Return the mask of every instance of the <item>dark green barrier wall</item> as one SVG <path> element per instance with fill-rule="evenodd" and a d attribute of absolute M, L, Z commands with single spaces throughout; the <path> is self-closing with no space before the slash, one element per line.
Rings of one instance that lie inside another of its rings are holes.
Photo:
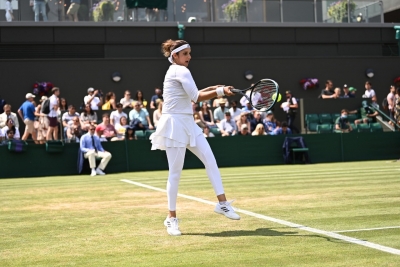
<path fill-rule="evenodd" d="M 400 132 L 395 132 L 385 133 L 333 134 L 311 134 L 303 136 L 310 150 L 310 156 L 313 163 L 350 161 L 394 159 L 400 158 Z M 29 145 L 27 151 L 23 153 L 12 153 L 4 146 L 0 146 L 0 178 L 64 175 L 72 175 L 77 174 L 77 159 L 79 144 L 66 144 L 63 152 L 54 154 L 46 153 L 44 145 Z M 213 150 L 219 166 L 224 167 L 283 164 L 283 156 L 282 147 L 285 136 L 274 136 L 246 137 L 239 136 L 226 138 L 210 138 L 209 142 Z M 167 170 L 168 166 L 165 151 L 150 151 L 151 145 L 147 140 L 134 141 L 103 143 L 104 148 L 111 153 L 113 157 L 106 171 L 110 173 L 136 171 Z M 187 151 L 184 168 L 202 168 L 202 164 L 191 152 Z M 83 173 L 89 175 L 89 168 L 86 160 Z"/>

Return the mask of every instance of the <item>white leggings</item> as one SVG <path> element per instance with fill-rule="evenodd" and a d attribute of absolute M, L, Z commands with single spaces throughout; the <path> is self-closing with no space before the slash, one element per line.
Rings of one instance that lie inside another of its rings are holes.
<path fill-rule="evenodd" d="M 180 178 L 184 163 L 184 160 L 186 149 L 185 147 L 167 147 L 166 150 L 169 168 L 169 174 L 167 186 L 168 207 L 170 211 L 176 211 L 176 203 Z M 200 159 L 205 166 L 207 174 L 217 196 L 225 193 L 224 191 L 220 174 L 215 158 L 209 145 L 207 141 L 203 135 L 198 135 L 196 138 L 196 146 L 194 147 L 187 146 L 187 150 L 188 149 Z"/>

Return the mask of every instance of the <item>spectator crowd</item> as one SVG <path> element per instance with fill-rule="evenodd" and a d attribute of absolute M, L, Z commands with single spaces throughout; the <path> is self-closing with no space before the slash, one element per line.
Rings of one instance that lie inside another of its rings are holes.
<path fill-rule="evenodd" d="M 119 102 L 114 92 L 104 93 L 89 87 L 80 107 L 68 104 L 66 98 L 60 98 L 60 89 L 54 86 L 50 97 L 42 96 L 39 100 L 31 93 L 26 94 L 25 100 L 17 110 L 8 104 L 2 104 L 3 113 L 0 114 L 0 143 L 4 144 L 10 140 L 17 139 L 26 140 L 31 137 L 36 144 L 42 144 L 49 140 L 57 140 L 62 139 L 68 142 L 79 142 L 82 136 L 95 126 L 95 135 L 102 141 L 135 140 L 138 131 L 151 132 L 155 130 L 162 114 L 163 100 L 161 88 L 155 88 L 154 94 L 151 98 L 149 103 L 145 98 L 142 91 L 138 90 L 132 98 L 131 91 L 126 90 Z M 219 97 L 213 100 L 196 103 L 192 103 L 193 111 L 193 118 L 206 137 L 213 137 L 219 135 L 226 137 L 240 135 L 250 136 L 263 135 L 275 135 L 300 133 L 294 124 L 298 108 L 297 100 L 290 91 L 286 91 L 284 99 L 279 107 L 286 113 L 286 121 L 276 121 L 273 111 L 261 112 L 254 109 L 245 96 L 238 101 L 234 100 L 230 101 L 223 97 Z M 333 89 L 333 82 L 329 79 L 318 98 L 325 99 L 352 98 L 356 97 L 357 88 L 345 86 Z M 400 123 L 400 89 L 392 85 L 382 107 L 386 109 L 390 118 Z M 367 123 L 376 117 L 377 113 L 375 109 L 379 108 L 375 91 L 370 82 L 365 82 L 365 92 L 362 97 L 371 99 L 372 110 L 364 109 L 364 113 L 356 123 Z M 345 119 L 350 112 L 342 109 L 341 116 L 337 121 L 335 126 L 338 131 L 348 131 L 350 126 Z M 21 134 L 18 115 L 25 126 Z M 252 101 L 256 104 L 259 97 L 254 93 Z M 153 112 L 151 118 L 148 108 Z M 249 91 L 246 96 L 251 96 Z"/>

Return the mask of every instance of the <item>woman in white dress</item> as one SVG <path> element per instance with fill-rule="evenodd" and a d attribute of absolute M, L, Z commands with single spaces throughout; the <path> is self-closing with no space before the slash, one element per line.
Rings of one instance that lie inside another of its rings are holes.
<path fill-rule="evenodd" d="M 214 210 L 217 213 L 222 214 L 231 219 L 237 220 L 241 218 L 233 209 L 227 200 L 225 195 L 219 170 L 214 156 L 208 143 L 201 130 L 196 124 L 193 118 L 193 111 L 191 102 L 199 102 L 211 99 L 220 96 L 230 96 L 234 94 L 229 90 L 233 87 L 215 86 L 208 87 L 199 91 L 196 86 L 191 74 L 187 67 L 191 58 L 191 49 L 188 43 L 183 40 L 167 40 L 162 45 L 162 51 L 164 55 L 172 63 L 169 68 L 165 76 L 163 90 L 163 112 L 158 124 L 156 132 L 151 135 L 150 139 L 152 143 L 152 150 L 166 150 L 169 168 L 169 175 L 167 185 L 167 193 L 169 213 L 163 224 L 167 227 L 168 234 L 175 236 L 181 235 L 176 214 L 176 202 L 178 191 L 178 186 L 183 166 L 186 149 L 188 149 L 202 161 L 206 168 L 207 174 L 216 194 L 218 201 Z"/>
<path fill-rule="evenodd" d="M 12 22 L 13 18 L 14 19 L 12 6 L 11 4 L 11 0 L 7 0 L 5 4 L 5 13 L 6 11 L 5 15 L 7 22 Z"/>

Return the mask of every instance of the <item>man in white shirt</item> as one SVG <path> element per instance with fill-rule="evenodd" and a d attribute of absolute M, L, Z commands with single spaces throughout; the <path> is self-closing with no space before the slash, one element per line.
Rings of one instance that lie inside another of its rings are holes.
<path fill-rule="evenodd" d="M 232 136 L 237 134 L 237 127 L 236 123 L 234 119 L 233 120 L 229 111 L 227 112 L 225 112 L 225 118 L 221 120 L 220 127 L 221 134 L 223 137 L 226 136 Z"/>
<path fill-rule="evenodd" d="M 371 98 L 377 94 L 375 92 L 374 89 L 372 89 L 372 86 L 370 82 L 368 80 L 365 84 L 365 89 L 366 89 L 365 93 L 363 97 L 366 98 Z"/>
<path fill-rule="evenodd" d="M 11 105 L 7 104 L 3 106 L 4 113 L 0 114 L 0 129 L 6 126 L 6 123 L 9 118 L 10 118 L 13 120 L 15 127 L 19 128 L 19 122 L 16 113 L 11 112 Z"/>
<path fill-rule="evenodd" d="M 49 123 L 49 128 L 47 134 L 46 140 L 58 140 L 58 131 L 59 133 L 58 124 L 58 117 L 59 99 L 58 97 L 60 93 L 60 89 L 58 87 L 54 87 L 52 90 L 52 95 L 49 99 L 49 105 L 50 111 L 48 115 Z"/>
<path fill-rule="evenodd" d="M 76 116 L 79 120 L 79 113 L 77 113 L 75 108 L 73 105 L 69 105 L 68 110 L 68 112 L 65 112 L 62 116 L 62 122 L 64 129 L 64 138 L 67 139 L 67 131 L 70 126 L 71 126 L 72 122 L 72 121 Z"/>
<path fill-rule="evenodd" d="M 131 98 L 131 94 L 129 90 L 126 90 L 124 96 L 125 97 L 121 99 L 120 102 L 123 106 L 123 108 L 134 108 L 134 103 L 135 101 Z"/>
<path fill-rule="evenodd" d="M 231 109 L 230 107 L 229 111 L 233 119 L 236 121 L 240 119 L 240 116 L 242 111 L 241 109 L 237 107 L 238 102 L 236 100 L 232 100 L 234 101 L 231 101 Z"/>
<path fill-rule="evenodd" d="M 253 106 L 257 105 L 257 104 L 261 99 L 261 94 L 257 92 L 256 92 L 252 95 L 251 100 Z M 245 96 L 241 96 L 243 97 L 240 100 L 240 104 L 244 107 L 246 106 L 246 102 L 248 102 L 248 100 Z M 248 90 L 246 93 L 247 97 L 251 98 L 250 97 L 251 90 Z M 255 84 L 251 84 L 252 87 Z"/>
<path fill-rule="evenodd" d="M 227 112 L 229 112 L 229 109 L 225 107 L 226 101 L 226 99 L 222 98 L 219 101 L 219 107 L 214 110 L 214 119 L 215 123 L 220 123 L 224 118 L 224 114 Z"/>
<path fill-rule="evenodd" d="M 113 126 L 117 128 L 120 126 L 120 121 L 121 117 L 125 117 L 128 118 L 127 114 L 123 112 L 123 105 L 120 103 L 119 102 L 116 106 L 117 108 L 118 109 L 112 112 L 111 111 L 110 117 L 110 121 Z"/>
<path fill-rule="evenodd" d="M 100 108 L 102 105 L 102 96 L 98 97 L 97 95 L 99 95 L 99 90 L 93 90 L 95 89 L 91 87 L 89 88 L 88 89 L 88 95 L 84 97 L 84 103 L 86 104 L 90 104 L 92 110 L 99 110 L 99 106 Z"/>

